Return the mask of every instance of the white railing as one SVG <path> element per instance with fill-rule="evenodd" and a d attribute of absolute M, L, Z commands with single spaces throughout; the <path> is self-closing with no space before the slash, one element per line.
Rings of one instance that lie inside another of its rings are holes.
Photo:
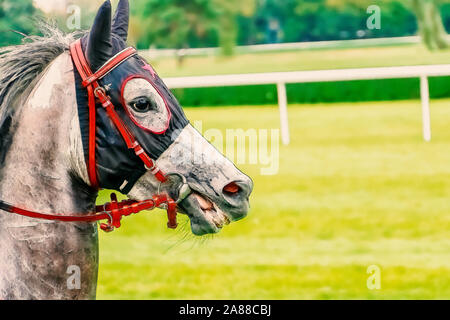
<path fill-rule="evenodd" d="M 290 83 L 323 82 L 361 80 L 387 79 L 402 78 L 420 78 L 420 87 L 422 107 L 423 136 L 425 141 L 431 141 L 431 132 L 429 102 L 429 94 L 428 77 L 445 76 L 450 76 L 450 65 L 435 65 L 391 67 L 348 69 L 310 71 L 281 72 L 242 74 L 203 76 L 179 77 L 167 78 L 163 79 L 170 88 L 216 87 L 225 86 L 277 84 L 281 129 L 281 135 L 282 143 L 288 145 L 290 140 L 288 125 L 287 98 L 285 84 Z"/>

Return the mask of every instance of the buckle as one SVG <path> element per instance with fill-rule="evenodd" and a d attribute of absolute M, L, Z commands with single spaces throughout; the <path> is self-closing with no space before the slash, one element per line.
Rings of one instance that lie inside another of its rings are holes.
<path fill-rule="evenodd" d="M 98 86 L 98 87 L 94 89 L 94 96 L 100 99 L 99 93 L 97 92 L 102 92 L 100 93 L 104 96 L 102 97 L 106 97 L 106 92 L 104 88 L 100 86 Z"/>
<path fill-rule="evenodd" d="M 110 207 L 110 211 L 108 211 L 104 212 L 108 215 L 108 223 L 102 223 L 101 222 L 100 227 L 103 231 L 108 232 L 114 231 L 115 228 L 119 228 L 121 225 L 122 214 L 121 210 L 120 205 L 118 202 L 117 197 L 115 193 L 110 194 L 111 203 L 109 203 Z M 108 205 L 107 203 L 105 206 Z"/>

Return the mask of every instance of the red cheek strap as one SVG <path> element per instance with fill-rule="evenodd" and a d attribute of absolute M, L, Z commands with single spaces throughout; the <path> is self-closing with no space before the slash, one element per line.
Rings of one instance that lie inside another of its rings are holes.
<path fill-rule="evenodd" d="M 136 54 L 135 48 L 128 48 L 122 51 L 109 60 L 99 70 L 94 73 L 92 72 L 81 48 L 81 41 L 79 40 L 71 44 L 70 49 L 73 61 L 82 79 L 83 86 L 87 87 L 88 95 L 89 119 L 89 145 L 88 172 L 92 187 L 98 188 L 99 186 L 96 169 L 95 148 L 96 150 L 96 98 L 105 110 L 126 143 L 129 149 L 133 149 L 135 153 L 143 162 L 146 168 L 152 171 L 157 179 L 161 182 L 165 182 L 167 179 L 160 169 L 157 169 L 155 161 L 147 154 L 118 115 L 110 98 L 99 84 L 98 80 L 116 67 L 130 57 Z"/>

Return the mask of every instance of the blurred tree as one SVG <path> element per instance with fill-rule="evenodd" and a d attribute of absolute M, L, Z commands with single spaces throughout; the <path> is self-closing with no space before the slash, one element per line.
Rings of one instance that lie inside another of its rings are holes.
<path fill-rule="evenodd" d="M 224 54 L 231 54 L 236 41 L 237 33 L 237 14 L 251 15 L 253 11 L 253 0 L 242 1 L 237 0 L 139 0 L 133 2 L 132 11 L 133 18 L 139 20 L 139 27 L 132 32 L 137 39 L 137 46 L 141 48 L 152 46 L 167 48 L 182 48 L 202 46 L 210 44 L 220 45 Z"/>
<path fill-rule="evenodd" d="M 447 33 L 450 33 L 450 3 L 446 3 L 441 6 L 441 13 L 444 26 L 445 30 L 446 28 Z"/>
<path fill-rule="evenodd" d="M 100 5 L 105 1 L 103 0 L 58 0 L 58 6 L 50 6 L 50 4 L 45 4 L 51 7 L 50 11 L 47 7 L 42 7 L 45 14 L 51 21 L 55 21 L 60 29 L 66 32 L 72 32 L 78 30 L 89 30 Z M 113 6 L 117 6 L 118 0 L 112 0 Z M 43 1 L 41 0 L 38 4 Z"/>
<path fill-rule="evenodd" d="M 444 2 L 440 0 L 411 0 L 411 4 L 413 9 L 416 14 L 419 24 L 419 31 L 425 45 L 431 50 L 443 49 L 448 48 L 449 45 L 446 38 L 446 34 L 439 8 L 439 5 Z"/>
<path fill-rule="evenodd" d="M 34 25 L 32 17 L 40 12 L 33 6 L 33 0 L 0 0 L 0 46 L 12 45 L 20 43 L 20 42 L 23 37 L 20 33 L 28 35 L 36 31 Z"/>
<path fill-rule="evenodd" d="M 375 2 L 372 0 L 327 0 L 322 2 L 322 7 L 314 10 L 320 19 L 316 21 L 315 32 L 319 39 L 316 40 L 327 40 L 331 39 L 336 40 L 343 39 L 367 38 L 382 37 L 395 37 L 413 35 L 417 30 L 417 25 L 415 17 L 404 1 L 392 0 L 387 0 Z M 367 20 L 369 16 L 367 12 L 367 8 L 374 4 L 380 7 L 381 13 L 381 29 L 367 30 Z M 300 4 L 296 9 L 299 14 L 304 8 L 299 0 Z M 315 8 L 308 8 L 310 10 Z"/>
<path fill-rule="evenodd" d="M 238 34 L 239 43 L 268 43 L 273 39 L 269 25 L 274 20 L 279 24 L 278 41 L 286 42 L 340 40 L 364 38 L 406 36 L 415 34 L 417 30 L 417 22 L 414 14 L 404 1 L 388 0 L 376 2 L 380 7 L 382 14 L 382 29 L 367 30 L 367 8 L 375 2 L 372 0 L 258 0 L 255 13 L 253 30 L 251 22 L 244 19 L 238 20 L 245 25 L 239 28 L 240 33 L 251 31 L 257 35 Z"/>
<path fill-rule="evenodd" d="M 219 15 L 219 30 L 218 34 L 219 40 L 219 44 L 222 49 L 222 53 L 225 55 L 232 55 L 234 47 L 237 43 L 239 25 L 238 24 L 238 16 L 245 17 L 250 17 L 254 14 L 255 8 L 255 0 L 212 0 L 215 6 L 217 6 Z"/>

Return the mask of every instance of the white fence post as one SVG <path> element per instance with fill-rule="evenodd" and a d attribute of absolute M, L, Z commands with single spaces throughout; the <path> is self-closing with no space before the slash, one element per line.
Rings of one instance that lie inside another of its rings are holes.
<path fill-rule="evenodd" d="M 421 76 L 420 79 L 421 95 L 422 111 L 423 133 L 424 140 L 428 142 L 429 141 L 431 140 L 431 126 L 430 122 L 429 93 L 429 88 L 428 77 L 426 76 Z"/>
<path fill-rule="evenodd" d="M 277 85 L 278 100 L 280 116 L 281 134 L 281 138 L 282 142 L 284 145 L 288 145 L 290 141 L 289 130 L 288 118 L 287 107 L 287 99 L 286 88 L 285 83 L 279 82 Z"/>

